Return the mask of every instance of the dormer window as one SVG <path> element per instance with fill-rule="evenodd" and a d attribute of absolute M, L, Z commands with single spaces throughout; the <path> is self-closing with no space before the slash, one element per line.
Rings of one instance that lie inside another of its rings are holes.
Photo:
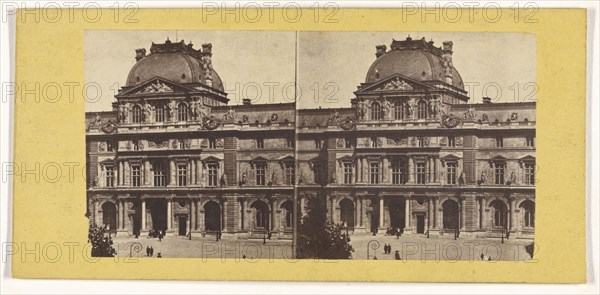
<path fill-rule="evenodd" d="M 371 120 L 381 120 L 382 118 L 382 110 L 380 104 L 376 102 L 373 102 L 371 105 Z"/>
<path fill-rule="evenodd" d="M 178 121 L 180 122 L 184 122 L 188 120 L 188 108 L 186 104 L 184 103 L 180 103 L 178 106 Z"/>
<path fill-rule="evenodd" d="M 143 116 L 141 107 L 138 105 L 134 105 L 132 109 L 132 122 L 135 123 L 141 123 L 143 120 Z"/>

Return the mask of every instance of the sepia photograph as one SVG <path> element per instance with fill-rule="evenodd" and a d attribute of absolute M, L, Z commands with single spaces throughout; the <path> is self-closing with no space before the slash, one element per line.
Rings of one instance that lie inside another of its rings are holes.
<path fill-rule="evenodd" d="M 101 98 L 86 105 L 87 204 L 93 256 L 112 256 L 185 257 L 255 259 L 289 259 L 293 257 L 295 141 L 294 81 L 296 34 L 292 32 L 252 32 L 248 31 L 196 32 L 169 31 L 159 32 L 112 31 L 87 31 L 85 37 L 85 71 L 87 81 L 101 84 L 101 89 L 114 89 L 116 93 L 103 93 Z M 272 90 L 272 98 L 261 92 L 264 85 L 281 90 L 288 85 L 290 95 Z"/>
<path fill-rule="evenodd" d="M 296 190 L 301 209 L 298 230 L 297 258 L 424 260 L 530 260 L 534 252 L 536 160 L 535 36 L 515 33 L 434 33 L 412 32 L 393 33 L 351 32 L 299 32 L 298 82 L 301 87 L 320 90 L 320 96 L 298 98 L 297 130 L 298 144 L 297 153 L 300 181 Z"/>

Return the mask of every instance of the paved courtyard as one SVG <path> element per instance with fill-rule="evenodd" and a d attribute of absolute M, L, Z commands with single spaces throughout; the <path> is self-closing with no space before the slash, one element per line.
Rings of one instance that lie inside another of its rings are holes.
<path fill-rule="evenodd" d="M 129 237 L 113 237 L 113 243 L 119 257 L 133 257 L 146 258 L 146 247 L 151 246 L 154 250 L 154 259 L 160 253 L 163 258 L 192 258 L 215 259 L 251 260 L 260 259 L 292 259 L 292 240 L 267 240 L 265 244 L 260 240 L 247 240 L 223 239 L 217 243 L 214 237 L 210 238 L 194 237 L 191 241 L 186 237 L 165 237 L 160 241 L 156 238 L 151 238 L 141 237 L 137 238 Z"/>
<path fill-rule="evenodd" d="M 394 236 L 355 234 L 357 235 L 350 235 L 352 245 L 355 251 L 353 253 L 353 259 L 372 259 L 376 256 L 378 260 L 395 260 L 395 251 L 398 250 L 402 260 L 461 260 L 474 261 L 481 260 L 481 254 L 489 256 L 491 260 L 519 261 L 530 260 L 530 255 L 525 251 L 525 246 L 532 243 L 532 241 L 522 240 L 504 240 L 503 244 L 500 239 L 476 239 L 460 238 L 456 240 L 451 237 L 432 236 L 429 238 L 423 235 L 402 236 L 398 239 Z M 392 246 L 391 254 L 384 254 L 384 244 L 388 244 Z"/>

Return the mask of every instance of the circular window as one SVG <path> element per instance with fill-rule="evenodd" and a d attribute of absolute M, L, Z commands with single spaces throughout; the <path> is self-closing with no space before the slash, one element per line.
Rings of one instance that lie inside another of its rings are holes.
<path fill-rule="evenodd" d="M 421 198 L 417 199 L 418 206 L 419 205 L 423 205 L 425 201 L 423 198 Z"/>
<path fill-rule="evenodd" d="M 185 207 L 186 206 L 186 202 L 184 201 L 179 201 L 178 203 L 180 207 Z"/>

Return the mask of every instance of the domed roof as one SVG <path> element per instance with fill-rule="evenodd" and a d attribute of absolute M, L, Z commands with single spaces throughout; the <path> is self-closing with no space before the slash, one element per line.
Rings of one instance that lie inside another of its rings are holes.
<path fill-rule="evenodd" d="M 153 44 L 150 55 L 144 57 L 145 49 L 136 64 L 132 67 L 127 78 L 126 86 L 135 86 L 155 77 L 160 77 L 178 83 L 199 83 L 206 84 L 206 71 L 202 69 L 199 58 L 200 50 L 196 51 L 191 49 L 191 45 L 186 45 L 182 43 L 177 43 Z M 219 76 L 211 65 L 212 87 L 224 92 L 223 84 Z M 163 46 L 169 45 L 169 50 L 162 50 L 159 46 Z M 174 45 L 183 45 L 181 46 L 172 46 Z M 199 56 L 195 58 L 193 55 Z"/>
<path fill-rule="evenodd" d="M 391 76 L 397 74 L 419 81 L 424 80 L 436 80 L 445 82 L 444 74 L 445 70 L 442 57 L 442 49 L 433 46 L 431 41 L 426 43 L 424 39 L 412 41 L 408 37 L 407 41 L 394 41 L 392 44 L 392 51 L 385 52 L 385 46 L 378 46 L 378 51 L 382 49 L 384 52 L 378 52 L 379 56 L 371 66 L 368 71 L 366 78 L 366 83 L 374 83 Z M 464 85 L 461 77 L 457 70 L 451 65 L 452 85 L 460 89 L 464 89 Z"/>

